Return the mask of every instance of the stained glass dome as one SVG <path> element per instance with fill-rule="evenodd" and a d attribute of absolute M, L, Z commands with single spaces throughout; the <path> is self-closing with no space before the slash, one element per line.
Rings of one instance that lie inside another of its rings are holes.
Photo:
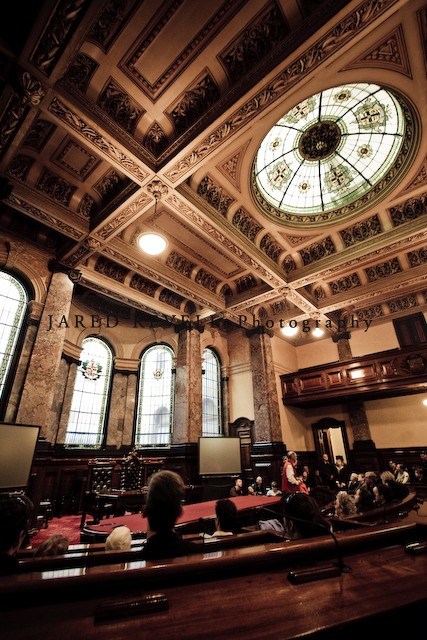
<path fill-rule="evenodd" d="M 307 218 L 313 221 L 327 221 L 336 217 L 329 213 L 340 209 L 342 213 L 360 212 L 363 201 L 369 205 L 372 196 L 365 195 L 374 190 L 373 195 L 377 195 L 392 182 L 396 173 L 396 162 L 399 156 L 398 166 L 403 167 L 408 150 L 403 150 L 409 116 L 409 110 L 403 101 L 389 91 L 374 84 L 354 84 L 329 89 L 314 95 L 300 103 L 284 115 L 272 128 L 261 143 L 254 162 L 253 181 L 255 198 L 265 212 L 274 217 L 297 221 Z"/>

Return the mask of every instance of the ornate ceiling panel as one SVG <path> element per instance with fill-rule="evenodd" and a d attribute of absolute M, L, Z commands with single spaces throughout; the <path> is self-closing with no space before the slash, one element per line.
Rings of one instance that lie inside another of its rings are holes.
<path fill-rule="evenodd" d="M 137 313 L 157 316 L 189 314 L 207 323 L 210 317 L 223 318 L 223 326 L 253 326 L 253 316 L 279 333 L 281 319 L 329 319 L 332 333 L 341 314 L 351 311 L 357 318 L 380 323 L 394 316 L 427 309 L 427 159 L 427 115 L 425 109 L 427 8 L 424 0 L 252 0 L 213 0 L 204 4 L 186 0 L 44 1 L 25 38 L 20 18 L 26 3 L 15 0 L 12 23 L 1 26 L 0 57 L 0 131 L 1 229 L 10 241 L 22 239 L 48 250 L 57 261 L 83 273 L 77 294 L 96 301 L 102 294 L 110 305 L 128 305 Z M 261 142 L 275 123 L 294 107 L 329 88 L 370 82 L 400 94 L 405 106 L 405 143 L 375 196 L 341 217 L 334 210 L 317 226 L 309 220 L 299 225 L 273 206 L 266 212 L 251 190 L 251 167 Z M 166 241 L 166 250 L 158 256 L 145 255 L 137 245 L 140 235 L 158 232 Z"/>

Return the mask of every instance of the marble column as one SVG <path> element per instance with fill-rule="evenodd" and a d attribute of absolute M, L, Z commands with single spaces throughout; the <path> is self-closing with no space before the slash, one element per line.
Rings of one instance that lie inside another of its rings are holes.
<path fill-rule="evenodd" d="M 27 326 L 18 364 L 14 378 L 4 420 L 7 422 L 14 422 L 16 418 L 19 403 L 22 393 L 26 374 L 29 364 L 33 347 L 35 342 L 43 308 L 43 305 L 33 300 L 29 302 L 28 309 L 29 312 L 27 320 Z"/>
<path fill-rule="evenodd" d="M 200 333 L 195 327 L 190 327 L 179 330 L 178 352 L 176 362 L 174 411 L 172 443 L 176 444 L 189 443 L 196 443 L 202 434 L 202 365 Z"/>
<path fill-rule="evenodd" d="M 60 323 L 62 317 L 68 318 L 73 294 L 73 284 L 66 273 L 56 272 L 52 276 L 30 362 L 24 385 L 16 419 L 17 423 L 39 425 L 41 426 L 40 436 L 46 437 L 48 429 L 62 353 L 65 335 L 65 328 Z M 52 328 L 48 331 L 51 318 L 53 319 Z"/>
<path fill-rule="evenodd" d="M 137 373 L 129 372 L 127 376 L 127 391 L 125 405 L 124 420 L 122 442 L 122 446 L 131 447 L 132 443 L 134 424 L 135 408 L 137 393 L 137 384 L 138 378 Z"/>
<path fill-rule="evenodd" d="M 70 363 L 70 359 L 63 356 L 60 363 L 54 396 L 47 431 L 45 436 L 48 441 L 52 443 L 56 443 L 61 418 L 64 399 L 69 373 Z"/>
<path fill-rule="evenodd" d="M 353 358 L 349 340 L 350 340 L 350 332 L 341 332 L 336 334 L 332 338 L 333 342 L 337 344 L 339 361 L 342 362 Z"/>
<path fill-rule="evenodd" d="M 277 442 L 282 440 L 278 395 L 273 360 L 270 333 L 264 327 L 247 332 L 249 337 L 254 403 L 254 436 L 256 442 L 264 441 Z"/>
<path fill-rule="evenodd" d="M 125 414 L 127 395 L 127 375 L 119 371 L 115 371 L 112 384 L 110 408 L 107 429 L 107 435 L 106 442 L 107 446 L 115 446 L 118 450 L 121 446 L 123 441 Z"/>

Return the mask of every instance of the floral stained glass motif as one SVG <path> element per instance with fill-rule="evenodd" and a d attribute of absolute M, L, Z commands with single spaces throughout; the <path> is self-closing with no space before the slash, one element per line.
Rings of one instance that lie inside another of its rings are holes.
<path fill-rule="evenodd" d="M 135 445 L 141 447 L 169 446 L 171 441 L 173 418 L 174 380 L 173 369 L 173 362 L 174 354 L 171 348 L 165 345 L 155 345 L 146 350 L 142 357 L 140 368 L 140 384 L 139 388 Z"/>
<path fill-rule="evenodd" d="M 381 180 L 390 168 L 401 149 L 405 131 L 404 120 L 399 102 L 392 94 L 379 86 L 370 84 L 353 84 L 322 91 L 297 105 L 280 119 L 263 140 L 257 153 L 254 169 L 257 186 L 264 199 L 277 210 L 300 215 L 330 211 L 343 206 L 362 196 Z"/>
<path fill-rule="evenodd" d="M 207 348 L 203 352 L 203 367 L 204 373 L 202 377 L 202 436 L 218 436 L 222 435 L 221 400 L 221 365 L 218 357 L 212 349 Z"/>
<path fill-rule="evenodd" d="M 23 287 L 17 279 L 4 272 L 0 272 L 0 399 L 3 394 L 5 385 L 12 361 L 19 333 L 21 327 L 27 304 L 27 295 Z"/>
<path fill-rule="evenodd" d="M 65 440 L 65 444 L 81 447 L 100 447 L 103 441 L 111 379 L 113 356 L 111 349 L 103 340 L 96 338 L 87 338 L 82 342 L 81 364 L 77 370 Z"/>

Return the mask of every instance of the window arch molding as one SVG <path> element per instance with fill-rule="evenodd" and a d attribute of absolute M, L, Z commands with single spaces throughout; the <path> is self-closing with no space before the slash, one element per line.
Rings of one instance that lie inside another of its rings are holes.
<path fill-rule="evenodd" d="M 91 334 L 82 339 L 79 366 L 77 367 L 65 438 L 65 446 L 74 446 L 80 448 L 101 448 L 105 445 L 113 379 L 115 351 L 109 340 L 103 336 Z"/>
<path fill-rule="evenodd" d="M 202 436 L 219 436 L 223 434 L 222 405 L 222 365 L 220 357 L 216 349 L 211 346 L 206 346 L 203 350 L 202 356 L 203 360 L 202 365 Z"/>
<path fill-rule="evenodd" d="M 138 387 L 134 426 L 133 443 L 137 448 L 170 446 L 172 439 L 174 399 L 175 367 L 175 351 L 166 341 L 147 345 L 141 353 L 138 380 Z"/>

